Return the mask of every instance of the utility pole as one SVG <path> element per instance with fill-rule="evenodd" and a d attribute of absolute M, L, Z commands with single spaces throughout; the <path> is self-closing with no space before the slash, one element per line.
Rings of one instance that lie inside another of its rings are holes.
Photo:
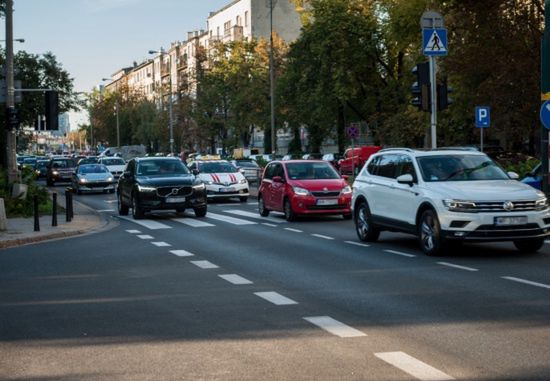
<path fill-rule="evenodd" d="M 541 44 L 541 101 L 545 101 L 550 99 L 550 22 L 546 22 L 545 25 L 543 37 Z M 549 129 L 548 131 L 541 122 L 540 136 L 541 142 L 540 150 L 541 164 L 541 173 L 542 177 L 541 186 L 541 190 L 547 195 L 549 191 L 549 186 L 548 182 L 549 178 L 548 174 L 550 169 L 549 168 L 548 146 L 549 144 Z M 550 20 L 550 0 L 545 0 L 545 20 Z"/>
<path fill-rule="evenodd" d="M 116 125 L 117 143 L 117 148 L 120 148 L 120 137 L 119 118 L 119 113 L 118 100 L 115 101 L 116 120 Z"/>
<path fill-rule="evenodd" d="M 13 35 L 13 0 L 5 0 L 5 10 L 6 42 L 6 109 L 15 108 L 14 69 Z M 7 119 L 6 120 L 6 132 L 7 154 L 7 160 L 6 160 L 8 176 L 8 181 L 12 183 L 17 181 L 19 177 L 19 173 L 17 168 L 16 153 L 16 132 Z M 9 113 L 6 113 L 8 119 Z"/>
<path fill-rule="evenodd" d="M 274 72 L 274 68 L 273 45 L 273 0 L 270 0 L 270 51 L 269 60 L 270 82 L 270 98 L 271 120 L 271 140 L 272 154 L 276 154 L 277 151 L 276 142 L 275 111 L 275 105 Z"/>

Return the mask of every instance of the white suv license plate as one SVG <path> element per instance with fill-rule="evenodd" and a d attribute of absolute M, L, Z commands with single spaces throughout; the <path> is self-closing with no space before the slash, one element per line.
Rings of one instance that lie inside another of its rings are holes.
<path fill-rule="evenodd" d="M 527 216 L 515 216 L 511 217 L 495 217 L 494 221 L 496 226 L 502 226 L 519 225 L 523 225 L 527 224 L 528 221 Z"/>
<path fill-rule="evenodd" d="M 179 203 L 184 202 L 186 201 L 185 197 L 167 197 L 166 199 L 166 203 Z"/>
<path fill-rule="evenodd" d="M 235 192 L 236 190 L 236 189 L 232 187 L 227 187 L 229 188 L 221 188 L 220 187 L 219 192 L 224 193 L 228 193 Z"/>
<path fill-rule="evenodd" d="M 338 199 L 317 199 L 316 204 L 319 206 L 338 205 Z"/>

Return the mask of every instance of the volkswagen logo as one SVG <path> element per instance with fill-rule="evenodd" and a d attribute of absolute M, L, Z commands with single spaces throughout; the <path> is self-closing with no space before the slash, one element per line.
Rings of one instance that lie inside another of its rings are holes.
<path fill-rule="evenodd" d="M 503 205 L 503 209 L 507 211 L 510 211 L 514 209 L 514 204 L 510 201 L 505 201 Z"/>

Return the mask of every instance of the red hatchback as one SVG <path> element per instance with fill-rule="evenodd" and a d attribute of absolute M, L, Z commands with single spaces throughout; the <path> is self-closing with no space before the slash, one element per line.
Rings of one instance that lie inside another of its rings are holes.
<path fill-rule="evenodd" d="M 270 162 L 264 171 L 258 195 L 259 211 L 262 216 L 268 216 L 270 211 L 283 212 L 288 221 L 294 220 L 298 215 L 327 214 L 341 214 L 346 219 L 351 219 L 351 200 L 352 192 L 351 188 L 347 183 L 328 162 L 319 160 L 291 160 L 289 161 L 276 161 Z"/>

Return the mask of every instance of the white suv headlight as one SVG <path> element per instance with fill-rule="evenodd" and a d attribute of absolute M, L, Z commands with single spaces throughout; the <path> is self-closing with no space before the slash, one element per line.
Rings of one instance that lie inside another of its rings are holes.
<path fill-rule="evenodd" d="M 300 187 L 294 186 L 293 189 L 294 193 L 298 195 L 305 196 L 309 195 L 309 191 L 306 189 Z"/>
<path fill-rule="evenodd" d="M 548 208 L 548 201 L 546 197 L 544 197 L 542 198 L 537 200 L 535 204 L 537 210 L 543 210 Z"/>
<path fill-rule="evenodd" d="M 444 206 L 450 210 L 450 211 L 461 212 L 474 212 L 476 207 L 476 206 L 475 202 L 471 201 L 458 200 L 448 199 L 444 199 L 443 202 Z"/>

